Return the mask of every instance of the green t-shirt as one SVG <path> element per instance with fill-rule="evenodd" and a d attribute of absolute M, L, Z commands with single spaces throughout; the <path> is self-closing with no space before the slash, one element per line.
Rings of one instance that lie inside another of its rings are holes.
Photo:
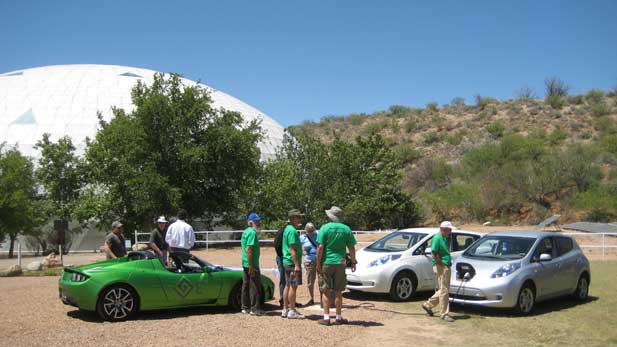
<path fill-rule="evenodd" d="M 241 240 L 242 256 L 242 266 L 248 268 L 249 266 L 249 262 L 247 256 L 247 246 L 252 246 L 252 263 L 255 268 L 259 268 L 260 247 L 259 240 L 258 236 L 256 232 L 252 227 L 248 227 L 242 234 Z"/>
<path fill-rule="evenodd" d="M 437 253 L 441 259 L 444 264 L 449 267 L 451 266 L 451 258 L 449 248 L 448 240 L 443 236 L 439 232 L 432 237 L 431 246 L 431 253 Z M 433 257 L 432 264 L 436 266 L 436 261 Z"/>
<path fill-rule="evenodd" d="M 282 242 L 283 258 L 283 263 L 286 265 L 294 265 L 289 245 L 295 245 L 295 249 L 297 257 L 298 264 L 301 264 L 302 256 L 302 245 L 298 234 L 294 226 L 290 225 L 287 225 L 284 230 Z"/>
<path fill-rule="evenodd" d="M 346 248 L 353 246 L 357 243 L 353 234 L 348 226 L 342 223 L 336 222 L 331 222 L 321 226 L 317 239 L 317 243 L 324 245 L 322 260 L 322 264 L 343 264 L 346 256 Z"/>

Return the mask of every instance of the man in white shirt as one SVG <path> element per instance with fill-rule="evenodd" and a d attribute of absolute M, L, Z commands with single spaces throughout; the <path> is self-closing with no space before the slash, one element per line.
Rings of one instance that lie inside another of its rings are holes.
<path fill-rule="evenodd" d="M 192 226 L 186 223 L 187 215 L 187 210 L 181 209 L 178 213 L 178 220 L 169 226 L 166 234 L 165 239 L 170 248 L 170 253 L 177 252 L 188 253 L 195 243 L 195 235 Z"/>

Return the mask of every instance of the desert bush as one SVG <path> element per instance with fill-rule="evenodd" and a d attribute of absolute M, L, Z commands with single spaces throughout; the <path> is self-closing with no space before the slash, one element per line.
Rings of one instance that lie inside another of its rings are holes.
<path fill-rule="evenodd" d="M 388 125 L 387 121 L 383 120 L 373 122 L 369 123 L 366 127 L 366 132 L 370 135 L 379 133 L 382 130 L 388 126 Z"/>
<path fill-rule="evenodd" d="M 353 126 L 358 126 L 363 124 L 368 117 L 366 114 L 352 114 L 347 117 L 347 118 L 349 121 Z"/>
<path fill-rule="evenodd" d="M 491 124 L 486 127 L 487 132 L 488 132 L 493 139 L 497 139 L 502 137 L 503 136 L 505 131 L 505 127 L 501 122 L 497 121 L 497 122 Z"/>
<path fill-rule="evenodd" d="M 602 101 L 596 103 L 591 106 L 591 112 L 593 116 L 599 117 L 607 115 L 610 113 L 610 109 L 606 102 Z"/>
<path fill-rule="evenodd" d="M 424 143 L 428 145 L 432 144 L 437 143 L 440 141 L 440 137 L 437 131 L 430 131 L 424 134 L 424 140 L 423 138 Z"/>
<path fill-rule="evenodd" d="M 404 125 L 405 131 L 408 133 L 410 133 L 416 129 L 417 129 L 417 124 L 415 120 L 411 119 L 410 119 L 406 121 Z"/>
<path fill-rule="evenodd" d="M 431 113 L 437 113 L 438 111 L 438 104 L 435 102 L 431 102 L 426 105 L 426 110 L 430 112 Z"/>
<path fill-rule="evenodd" d="M 548 142 L 553 145 L 557 145 L 562 143 L 568 137 L 568 133 L 564 130 L 559 127 L 555 127 L 548 137 Z"/>
<path fill-rule="evenodd" d="M 593 123 L 594 128 L 602 134 L 613 134 L 617 133 L 617 122 L 616 122 L 611 118 L 606 116 L 596 119 Z"/>
<path fill-rule="evenodd" d="M 554 75 L 553 77 L 546 78 L 544 83 L 545 85 L 545 96 L 547 99 L 552 96 L 563 97 L 567 96 L 570 88 L 566 83 Z"/>
<path fill-rule="evenodd" d="M 586 101 L 590 104 L 596 104 L 602 102 L 604 98 L 604 93 L 602 90 L 596 89 L 592 89 L 587 93 L 585 97 Z"/>
<path fill-rule="evenodd" d="M 547 96 L 546 101 L 553 109 L 561 109 L 564 105 L 565 104 L 563 96 L 555 95 L 549 95 L 551 96 Z"/>
<path fill-rule="evenodd" d="M 611 222 L 617 218 L 617 195 L 612 194 L 607 190 L 602 187 L 597 187 L 577 194 L 574 201 L 575 206 L 588 211 L 586 219 L 593 222 Z"/>
<path fill-rule="evenodd" d="M 403 144 L 393 147 L 393 151 L 396 159 L 400 161 L 403 165 L 411 163 L 421 158 L 423 153 L 412 146 L 408 144 Z"/>
<path fill-rule="evenodd" d="M 452 181 L 453 170 L 452 166 L 443 160 L 430 158 L 421 158 L 417 163 L 409 172 L 406 178 L 405 184 L 416 190 L 421 190 L 431 192 L 448 185 Z"/>
<path fill-rule="evenodd" d="M 462 142 L 464 135 L 464 131 L 460 130 L 462 131 L 457 131 L 456 133 L 452 134 L 448 134 L 446 137 L 446 142 L 451 145 L 458 145 Z"/>
<path fill-rule="evenodd" d="M 582 95 L 577 95 L 575 96 L 571 96 L 568 98 L 568 102 L 573 105 L 581 105 L 584 103 L 585 97 Z"/>
<path fill-rule="evenodd" d="M 515 94 L 517 100 L 523 101 L 527 101 L 532 99 L 536 99 L 537 97 L 536 93 L 535 93 L 534 89 L 526 85 L 526 86 L 521 87 Z"/>
<path fill-rule="evenodd" d="M 390 123 L 390 128 L 394 134 L 398 134 L 400 132 L 401 128 L 400 124 L 399 123 L 398 119 L 392 119 L 392 121 Z"/>

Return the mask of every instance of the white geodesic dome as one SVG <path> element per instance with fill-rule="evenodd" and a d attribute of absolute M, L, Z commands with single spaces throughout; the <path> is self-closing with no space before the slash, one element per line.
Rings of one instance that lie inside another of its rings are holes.
<path fill-rule="evenodd" d="M 151 70 L 124 66 L 102 65 L 56 65 L 21 70 L 0 74 L 0 143 L 5 142 L 9 145 L 16 145 L 22 154 L 38 159 L 39 153 L 33 147 L 44 133 L 50 133 L 52 142 L 66 135 L 70 136 L 79 154 L 84 153 L 86 136 L 93 139 L 98 128 L 97 112 L 101 112 L 107 122 L 113 117 L 112 106 L 121 108 L 128 112 L 134 109 L 131 98 L 131 91 L 139 79 L 150 86 L 156 72 Z M 245 121 L 259 119 L 266 135 L 259 144 L 262 160 L 273 158 L 277 148 L 282 142 L 284 129 L 279 123 L 262 112 L 234 97 L 202 84 L 198 84 L 210 91 L 214 106 L 241 113 Z M 198 85 L 194 81 L 183 79 L 184 85 Z"/>

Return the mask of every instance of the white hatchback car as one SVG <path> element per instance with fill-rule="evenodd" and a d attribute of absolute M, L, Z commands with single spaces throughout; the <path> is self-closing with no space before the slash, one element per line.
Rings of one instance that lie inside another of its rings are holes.
<path fill-rule="evenodd" d="M 389 234 L 357 252 L 357 264 L 355 273 L 348 268 L 346 274 L 348 290 L 378 293 L 389 293 L 391 298 L 395 301 L 404 301 L 409 299 L 418 291 L 434 290 L 436 286 L 436 279 L 432 269 L 432 258 L 430 251 L 432 237 L 439 232 L 439 228 L 412 228 L 397 231 Z M 473 243 L 483 235 L 479 233 L 456 229 L 451 232 L 450 247 L 453 259 L 459 255 Z"/>

